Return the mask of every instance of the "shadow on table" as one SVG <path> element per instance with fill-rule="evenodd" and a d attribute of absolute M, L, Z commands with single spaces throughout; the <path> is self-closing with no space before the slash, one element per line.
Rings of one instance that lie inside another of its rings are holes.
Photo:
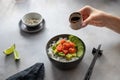
<path fill-rule="evenodd" d="M 74 69 L 70 70 L 64 70 L 66 71 L 62 70 L 61 70 L 52 65 L 52 69 L 53 79 L 56 80 L 83 80 L 85 76 L 85 74 L 86 74 L 89 67 L 91 63 L 92 59 L 91 59 L 89 64 L 88 62 L 88 64 L 83 61 Z M 105 76 L 103 74 L 104 71 L 102 69 L 104 68 L 100 68 L 100 64 L 102 66 L 104 66 L 103 63 L 106 64 L 106 60 L 107 62 L 105 55 L 104 57 L 104 53 L 102 56 L 97 59 L 99 60 L 97 60 L 95 65 L 93 69 L 93 73 L 92 74 L 94 75 L 91 75 L 91 78 L 94 78 L 96 80 L 97 77 Z"/>
<path fill-rule="evenodd" d="M 78 80 L 83 79 L 85 74 L 87 70 L 87 67 L 90 65 L 85 64 L 87 63 L 81 62 L 75 69 L 69 70 L 64 70 L 66 71 L 62 70 L 61 70 L 57 68 L 54 66 L 52 66 L 52 71 L 54 80 Z"/>
<path fill-rule="evenodd" d="M 5 64 L 6 62 L 9 66 L 10 63 L 10 65 L 14 62 L 17 68 L 19 68 L 20 64 L 20 60 L 16 60 L 14 59 L 14 55 L 12 54 L 10 55 L 6 55 L 5 58 Z"/>
<path fill-rule="evenodd" d="M 45 19 L 43 22 L 42 28 L 43 27 L 42 29 L 36 32 L 26 32 L 20 29 L 20 34 L 25 37 L 28 37 L 40 34 L 44 32 L 46 27 L 45 28 L 46 24 L 45 26 Z M 21 24 L 20 21 L 18 26 L 20 27 Z"/>

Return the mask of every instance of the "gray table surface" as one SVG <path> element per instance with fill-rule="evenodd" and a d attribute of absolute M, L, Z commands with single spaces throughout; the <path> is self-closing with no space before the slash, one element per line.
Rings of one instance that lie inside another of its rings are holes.
<path fill-rule="evenodd" d="M 91 77 L 91 80 L 120 80 L 120 35 L 106 28 L 101 28 L 89 25 L 85 28 L 78 30 L 72 30 L 69 26 L 69 16 L 72 12 L 77 11 L 81 8 L 86 5 L 90 5 L 94 7 L 105 11 L 117 16 L 120 16 L 120 1 L 118 0 L 15 0 L 0 0 L 0 80 L 4 80 L 8 77 L 29 67 L 38 62 L 41 62 L 45 64 L 45 80 L 81 80 L 83 79 L 88 68 L 93 58 L 93 56 L 91 53 L 93 47 L 97 47 L 100 44 L 102 44 L 103 54 L 97 61 L 95 65 L 93 73 Z M 67 71 L 63 71 L 58 69 L 51 65 L 51 64 L 47 57 L 45 49 L 47 43 L 49 39 L 56 35 L 61 34 L 72 34 L 78 36 L 85 42 L 86 48 L 86 53 L 82 61 L 78 66 L 78 67 L 73 70 Z M 43 30 L 36 34 L 29 34 L 21 32 L 19 28 L 18 24 L 20 20 L 24 14 L 28 13 L 29 12 L 37 12 L 41 14 L 45 20 L 46 24 L 44 30 Z M 9 56 L 5 56 L 3 53 L 3 50 L 9 47 L 9 46 L 14 43 L 16 44 L 16 48 L 19 52 L 21 58 L 19 62 L 15 62 L 13 58 L 13 55 Z"/>

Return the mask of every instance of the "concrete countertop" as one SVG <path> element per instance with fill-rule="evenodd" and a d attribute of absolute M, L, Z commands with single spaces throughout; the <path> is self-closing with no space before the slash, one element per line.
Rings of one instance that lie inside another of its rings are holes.
<path fill-rule="evenodd" d="M 81 80 L 83 79 L 92 60 L 93 58 L 93 54 L 92 56 L 91 52 L 94 46 L 95 47 L 97 48 L 99 44 L 102 44 L 103 56 L 102 56 L 98 59 L 97 60 L 91 78 L 91 80 L 120 80 L 120 35 L 106 28 L 101 28 L 89 25 L 86 27 L 82 29 L 78 30 L 72 30 L 69 26 L 69 16 L 72 12 L 77 11 L 81 8 L 86 5 L 89 5 L 101 10 L 103 10 L 117 16 L 120 16 L 120 12 L 119 9 L 120 5 L 120 1 L 118 0 L 0 0 L 0 80 L 4 80 L 8 77 L 29 67 L 38 62 L 41 62 L 45 64 L 45 80 Z M 65 71 L 60 70 L 53 66 L 52 65 L 48 59 L 46 53 L 45 48 L 47 43 L 49 39 L 56 35 L 65 33 L 68 34 L 72 34 L 78 36 L 85 42 L 86 48 L 86 52 L 84 57 L 82 61 L 78 66 L 78 67 L 73 70 Z M 29 34 L 21 32 L 19 27 L 18 24 L 20 20 L 24 14 L 28 13 L 29 12 L 37 12 L 41 14 L 45 20 L 45 28 L 41 31 L 39 33 L 33 34 Z M 19 52 L 21 58 L 19 62 L 15 62 L 12 55 L 8 56 L 3 55 L 3 50 L 9 47 L 9 46 L 14 43 L 16 44 L 16 48 Z"/>

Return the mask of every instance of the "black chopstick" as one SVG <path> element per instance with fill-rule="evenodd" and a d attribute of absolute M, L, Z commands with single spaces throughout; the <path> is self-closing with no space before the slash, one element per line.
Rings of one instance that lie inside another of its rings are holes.
<path fill-rule="evenodd" d="M 102 51 L 100 50 L 101 46 L 101 43 L 96 50 L 95 48 L 93 52 L 94 56 L 94 57 L 91 63 L 85 76 L 83 80 L 90 80 L 91 75 L 93 71 L 94 66 L 99 55 L 100 57 L 102 55 Z"/>

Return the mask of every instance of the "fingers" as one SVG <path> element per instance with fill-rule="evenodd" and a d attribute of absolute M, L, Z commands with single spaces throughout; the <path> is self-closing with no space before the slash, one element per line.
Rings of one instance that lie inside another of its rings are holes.
<path fill-rule="evenodd" d="M 84 6 L 86 7 L 81 8 L 79 12 L 81 13 L 83 20 L 82 27 L 84 27 L 88 25 L 91 19 L 90 15 L 91 13 L 91 9 L 93 9 L 89 6 Z"/>
<path fill-rule="evenodd" d="M 90 22 L 92 18 L 91 17 L 90 15 L 88 18 L 83 21 L 82 26 L 83 27 L 87 26 Z"/>
<path fill-rule="evenodd" d="M 79 10 L 81 11 L 79 11 L 81 14 L 86 12 L 87 14 L 89 10 L 90 12 L 91 7 L 87 5 L 87 6 L 84 7 Z"/>
<path fill-rule="evenodd" d="M 98 26 L 104 26 L 103 22 L 100 22 L 101 18 L 100 20 L 100 14 L 99 16 L 100 12 L 101 11 L 95 10 L 97 9 L 90 7 L 92 6 L 86 6 L 82 8 L 81 7 L 80 12 L 81 14 L 83 19 L 82 26 L 83 27 L 87 26 L 88 24 Z"/>

